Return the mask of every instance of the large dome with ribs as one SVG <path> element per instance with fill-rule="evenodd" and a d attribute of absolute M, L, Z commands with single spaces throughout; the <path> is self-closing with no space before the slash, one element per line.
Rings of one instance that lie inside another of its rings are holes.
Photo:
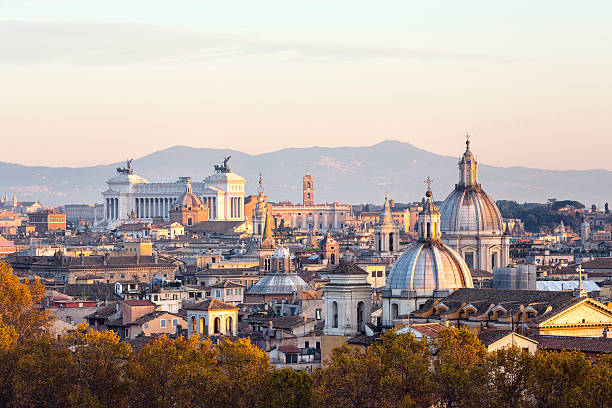
<path fill-rule="evenodd" d="M 499 234 L 503 234 L 503 225 L 501 213 L 493 200 L 482 188 L 477 179 L 478 164 L 470 150 L 470 144 L 469 139 L 466 143 L 466 151 L 459 163 L 460 173 L 460 178 L 459 182 L 440 207 L 441 217 L 441 232 L 481 232 Z"/>

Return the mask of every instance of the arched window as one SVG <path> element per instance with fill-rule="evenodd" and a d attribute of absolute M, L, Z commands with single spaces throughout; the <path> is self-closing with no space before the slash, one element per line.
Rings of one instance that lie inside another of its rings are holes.
<path fill-rule="evenodd" d="M 335 254 L 331 254 L 330 258 L 330 262 L 333 266 L 336 262 L 335 261 Z"/>
<path fill-rule="evenodd" d="M 233 321 L 231 316 L 228 316 L 226 319 L 226 331 L 225 329 L 226 334 L 230 334 L 233 335 Z"/>
<path fill-rule="evenodd" d="M 214 320 L 214 334 L 218 334 L 220 333 L 221 325 L 221 321 L 220 317 L 215 317 Z"/>
<path fill-rule="evenodd" d="M 191 328 L 192 334 L 198 333 L 197 332 L 196 321 L 196 317 L 194 316 L 192 316 L 191 321 Z"/>
<path fill-rule="evenodd" d="M 336 302 L 332 302 L 332 326 L 333 328 L 337 328 L 338 326 L 338 306 Z"/>
<path fill-rule="evenodd" d="M 364 302 L 360 301 L 357 305 L 357 319 L 358 331 L 360 331 L 360 332 L 364 330 Z"/>
<path fill-rule="evenodd" d="M 206 334 L 205 331 L 205 321 L 204 317 L 200 317 L 200 327 L 198 329 L 198 333 L 201 334 Z"/>
<path fill-rule="evenodd" d="M 427 233 L 426 238 L 430 238 L 431 236 L 431 226 L 430 222 L 427 222 Z"/>
<path fill-rule="evenodd" d="M 393 303 L 392 305 L 391 303 L 391 315 L 392 319 L 396 319 L 398 317 L 399 313 L 399 307 L 397 303 Z"/>

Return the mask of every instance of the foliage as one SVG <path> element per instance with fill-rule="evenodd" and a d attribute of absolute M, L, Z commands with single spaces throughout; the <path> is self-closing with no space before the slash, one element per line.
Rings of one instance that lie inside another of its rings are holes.
<path fill-rule="evenodd" d="M 20 282 L 18 277 L 12 273 L 10 265 L 0 261 L 0 349 L 16 342 L 43 334 L 49 321 L 47 313 L 38 307 L 38 303 L 42 300 L 45 294 L 45 289 L 38 279 Z"/>
<path fill-rule="evenodd" d="M 134 407 L 281 407 L 296 408 L 319 407 L 501 407 L 524 408 L 571 407 L 610 407 L 612 399 L 612 356 L 604 356 L 593 364 L 578 352 L 538 352 L 534 355 L 517 348 L 502 349 L 488 354 L 475 335 L 465 329 L 444 329 L 435 341 L 418 340 L 410 334 L 398 334 L 391 329 L 370 347 L 360 348 L 345 345 L 334 350 L 324 368 L 312 372 L 278 369 L 270 365 L 267 356 L 244 339 L 234 341 L 224 340 L 218 345 L 195 337 L 171 339 L 164 336 L 151 340 L 138 351 L 134 351 L 113 332 L 99 332 L 83 326 L 58 340 L 32 329 L 21 331 L 35 335 L 20 335 L 12 326 L 4 325 L 0 336 L 3 346 L 0 351 L 0 407 L 68 407 L 72 408 L 129 406 Z M 29 313 L 30 308 L 16 307 Z M 38 326 L 38 319 L 30 319 Z M 7 308 L 8 315 L 15 312 Z"/>
<path fill-rule="evenodd" d="M 582 219 L 572 213 L 567 214 L 557 212 L 555 208 L 562 208 L 564 205 L 557 206 L 557 203 L 574 203 L 583 207 L 585 207 L 580 203 L 566 200 L 562 201 L 557 201 L 551 205 L 545 204 L 535 204 L 531 203 L 519 204 L 514 201 L 497 201 L 502 217 L 507 218 L 520 219 L 523 221 L 526 231 L 535 233 L 539 232 L 542 227 L 551 230 L 563 221 L 565 225 L 570 227 L 576 232 L 580 230 Z"/>

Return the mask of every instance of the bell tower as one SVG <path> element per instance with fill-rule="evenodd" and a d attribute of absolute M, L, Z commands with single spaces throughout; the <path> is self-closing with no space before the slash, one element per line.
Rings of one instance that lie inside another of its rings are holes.
<path fill-rule="evenodd" d="M 314 182 L 313 178 L 308 170 L 308 172 L 303 178 L 303 205 L 314 205 Z"/>

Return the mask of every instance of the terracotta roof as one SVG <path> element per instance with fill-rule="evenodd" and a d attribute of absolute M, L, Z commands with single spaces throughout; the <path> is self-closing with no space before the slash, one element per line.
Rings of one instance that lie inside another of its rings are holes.
<path fill-rule="evenodd" d="M 529 337 L 538 342 L 541 348 L 549 350 L 578 350 L 583 352 L 606 353 L 612 353 L 612 338 L 577 337 L 563 336 L 552 336 L 534 335 Z"/>
<path fill-rule="evenodd" d="M 208 299 L 203 301 L 188 305 L 184 307 L 187 310 L 228 310 L 239 309 L 235 306 L 217 299 Z"/>
<path fill-rule="evenodd" d="M 95 312 L 85 316 L 85 318 L 92 318 L 107 319 L 109 318 L 117 312 L 115 304 L 111 304 L 113 305 L 103 306 L 101 307 Z"/>
<path fill-rule="evenodd" d="M 239 288 L 244 287 L 244 285 L 236 283 L 232 281 L 226 280 L 219 282 L 209 287 L 214 288 Z"/>
<path fill-rule="evenodd" d="M 154 306 L 156 305 L 152 302 L 148 300 L 126 300 L 122 302 L 130 306 Z"/>
<path fill-rule="evenodd" d="M 286 346 L 281 346 L 277 349 L 280 349 L 278 350 L 286 354 L 287 353 L 298 353 L 299 351 L 299 349 L 294 345 L 288 345 Z"/>
<path fill-rule="evenodd" d="M 448 328 L 440 323 L 425 323 L 423 324 L 412 324 L 404 326 L 400 329 L 399 328 L 400 332 L 405 331 L 409 328 L 415 330 L 419 332 L 426 337 L 434 339 L 438 337 L 441 330 Z"/>

